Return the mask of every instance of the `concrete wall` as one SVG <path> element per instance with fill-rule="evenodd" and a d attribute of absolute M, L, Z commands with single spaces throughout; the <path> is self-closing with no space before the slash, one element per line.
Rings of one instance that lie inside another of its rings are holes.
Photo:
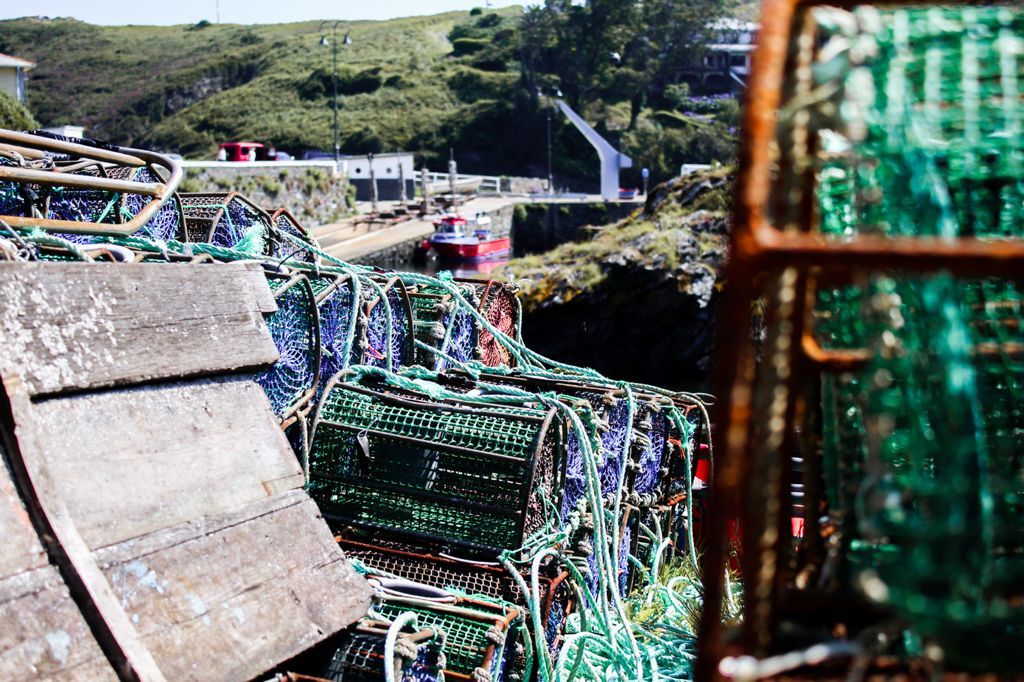
<path fill-rule="evenodd" d="M 333 163 L 292 162 L 218 163 L 195 163 L 185 162 L 185 179 L 179 189 L 184 192 L 214 192 L 237 191 L 246 195 L 257 204 L 268 209 L 287 208 L 308 228 L 338 220 L 351 212 L 354 197 L 347 181 L 343 176 L 334 172 Z"/>
<path fill-rule="evenodd" d="M 400 196 L 400 184 L 398 178 L 386 179 L 376 178 L 378 201 L 397 201 Z M 358 178 L 350 175 L 348 181 L 355 189 L 357 201 L 371 201 L 371 184 L 369 178 Z M 416 182 L 406 175 L 406 200 L 411 201 L 415 200 L 416 192 Z"/>

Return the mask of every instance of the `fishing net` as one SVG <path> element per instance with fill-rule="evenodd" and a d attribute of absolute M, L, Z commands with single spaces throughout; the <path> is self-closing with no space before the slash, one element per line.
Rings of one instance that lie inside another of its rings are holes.
<path fill-rule="evenodd" d="M 494 328 L 511 338 L 521 342 L 521 307 L 516 295 L 518 289 L 515 285 L 493 281 L 470 283 L 476 290 L 476 296 L 480 303 L 479 308 L 481 313 Z M 487 329 L 481 329 L 479 333 L 477 356 L 483 364 L 491 367 L 504 366 L 515 366 L 516 362 L 509 350 L 496 339 L 492 332 Z"/>
<path fill-rule="evenodd" d="M 994 277 L 969 278 L 946 272 L 922 274 L 878 270 L 854 275 L 850 283 L 821 285 L 814 299 L 814 335 L 823 348 L 850 350 L 864 359 L 850 371 L 824 375 L 821 384 L 821 439 L 825 507 L 840 535 L 842 565 L 825 573 L 836 589 L 854 589 L 885 608 L 904 629 L 896 651 L 920 657 L 928 646 L 939 649 L 948 665 L 1006 671 L 1020 667 L 1011 653 L 1024 639 L 1024 508 L 1024 455 L 1020 446 L 1024 428 L 1019 389 L 1022 379 L 1022 301 L 1019 281 Z M 811 52 L 811 69 L 794 73 L 797 96 L 780 120 L 781 145 L 813 170 L 819 232 L 836 244 L 853 237 L 954 239 L 979 238 L 995 253 L 1001 239 L 1024 237 L 1024 10 L 1014 3 L 979 6 L 919 6 L 903 9 L 811 9 L 818 37 L 796 49 Z M 802 486 L 794 486 L 794 514 L 805 512 Z M 799 474 L 810 454 L 803 451 L 792 468 Z M 795 174 L 784 174 L 776 192 L 781 195 Z M 785 218 L 787 208 L 776 209 L 775 223 Z"/>
<path fill-rule="evenodd" d="M 251 253 L 263 255 L 267 250 L 267 241 L 271 223 L 270 216 L 241 194 L 234 192 L 222 193 L 183 193 L 179 195 L 182 210 L 184 214 L 186 241 L 207 243 L 224 248 L 234 248 Z"/>
<path fill-rule="evenodd" d="M 286 209 L 281 208 L 270 214 L 270 223 L 272 227 L 268 234 L 269 254 L 272 258 L 283 260 L 294 260 L 312 263 L 316 263 L 318 259 L 316 252 L 316 243 L 306 228 Z"/>
<path fill-rule="evenodd" d="M 360 319 L 360 332 L 356 347 L 354 364 L 361 364 L 393 370 L 413 364 L 413 335 L 411 306 L 404 284 L 395 277 L 385 281 L 364 281 L 361 290 L 363 294 L 363 312 Z"/>
<path fill-rule="evenodd" d="M 547 509 L 541 495 L 555 502 L 553 461 L 560 451 L 556 430 L 548 428 L 547 411 L 538 407 L 499 411 L 451 401 L 437 402 L 422 394 L 382 390 L 348 382 L 336 384 L 322 401 L 311 456 L 310 492 L 331 521 L 387 530 L 489 551 L 493 556 L 502 550 L 519 546 L 526 536 L 544 524 Z"/>
<path fill-rule="evenodd" d="M 351 277 L 338 275 L 328 275 L 316 276 L 311 274 L 309 278 L 316 298 L 320 329 L 320 350 L 321 354 L 319 380 L 317 384 L 316 399 L 318 400 L 329 380 L 338 372 L 348 366 L 348 360 L 352 353 L 354 333 L 351 320 L 355 314 L 354 305 L 355 300 L 354 289 L 355 285 Z"/>
<path fill-rule="evenodd" d="M 293 412 L 310 398 L 317 383 L 320 355 L 320 340 L 316 302 L 310 282 L 306 277 L 300 275 L 291 277 L 268 277 L 268 283 L 273 291 L 278 310 L 268 316 L 266 322 L 280 356 L 275 364 L 258 376 L 256 380 L 264 390 L 275 413 L 282 418 Z"/>
<path fill-rule="evenodd" d="M 416 286 L 409 295 L 412 308 L 414 337 L 417 341 L 417 364 L 438 371 L 449 368 L 453 360 L 460 365 L 476 358 L 478 342 L 477 326 L 471 313 L 457 302 L 451 295 L 436 287 Z M 475 305 L 474 287 L 461 285 L 462 294 L 471 305 Z"/>
<path fill-rule="evenodd" d="M 358 626 L 343 636 L 323 676 L 333 682 L 378 682 L 385 677 L 385 665 L 394 664 L 385 657 L 385 640 L 388 629 L 386 624 L 364 618 Z M 396 647 L 401 651 L 415 650 L 417 658 L 401 657 L 400 679 L 404 682 L 439 682 L 443 679 L 443 645 L 441 636 L 434 636 L 422 641 L 416 641 L 408 631 L 399 636 L 405 645 Z"/>

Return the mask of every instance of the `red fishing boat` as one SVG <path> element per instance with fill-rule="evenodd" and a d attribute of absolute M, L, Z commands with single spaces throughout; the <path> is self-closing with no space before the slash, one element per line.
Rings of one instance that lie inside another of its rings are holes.
<path fill-rule="evenodd" d="M 496 236 L 491 233 L 490 219 L 485 216 L 477 216 L 472 222 L 460 215 L 448 212 L 434 223 L 435 233 L 427 240 L 436 251 L 441 260 L 452 261 L 477 261 L 499 257 L 508 253 L 510 249 L 510 236 Z"/>

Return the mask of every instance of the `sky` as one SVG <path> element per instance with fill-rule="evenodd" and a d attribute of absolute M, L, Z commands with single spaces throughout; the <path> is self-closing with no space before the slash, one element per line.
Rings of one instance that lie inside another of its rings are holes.
<path fill-rule="evenodd" d="M 484 6 L 487 0 L 172 0 L 168 2 L 139 2 L 135 0 L 29 0 L 0 0 L 0 20 L 25 16 L 71 17 L 95 24 L 151 24 L 162 25 L 194 23 L 203 19 L 216 22 L 218 5 L 221 23 L 278 23 L 326 19 L 358 20 L 363 19 L 377 20 L 416 15 L 425 15 Z M 489 0 L 492 7 L 532 4 L 529 0 Z"/>

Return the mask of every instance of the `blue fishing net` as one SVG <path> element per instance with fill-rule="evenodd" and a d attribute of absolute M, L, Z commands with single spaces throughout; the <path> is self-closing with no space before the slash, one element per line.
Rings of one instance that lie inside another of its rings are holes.
<path fill-rule="evenodd" d="M 667 421 L 661 412 L 651 412 L 649 416 L 650 426 L 643 420 L 640 426 L 642 432 L 648 439 L 640 460 L 640 468 L 637 473 L 634 487 L 636 492 L 640 494 L 646 494 L 654 492 L 661 479 L 660 471 L 665 450 Z"/>
<path fill-rule="evenodd" d="M 348 366 L 345 350 L 347 344 L 352 345 L 348 337 L 353 308 L 354 296 L 351 280 L 345 280 L 321 299 L 319 292 L 330 286 L 332 281 L 325 278 L 317 278 L 312 283 L 318 294 L 318 310 L 320 318 L 321 351 L 320 379 L 317 389 L 317 398 L 321 393 L 328 380 L 341 370 Z"/>
<path fill-rule="evenodd" d="M 268 282 L 274 291 L 278 309 L 265 320 L 280 356 L 277 362 L 257 378 L 257 382 L 262 386 L 275 412 L 280 415 L 285 413 L 306 395 L 316 380 L 317 356 L 318 349 L 315 334 L 316 311 L 311 289 L 301 280 L 280 293 L 275 294 L 286 285 L 286 280 L 271 278 Z"/>
<path fill-rule="evenodd" d="M 392 286 L 387 288 L 385 293 L 389 306 L 384 306 L 379 300 L 371 309 L 368 317 L 366 333 L 367 347 L 363 364 L 394 370 L 411 363 L 409 337 L 411 333 L 406 303 L 403 299 L 399 286 Z M 392 359 L 391 366 L 387 365 L 388 329 L 389 319 L 391 327 L 391 347 Z"/>

